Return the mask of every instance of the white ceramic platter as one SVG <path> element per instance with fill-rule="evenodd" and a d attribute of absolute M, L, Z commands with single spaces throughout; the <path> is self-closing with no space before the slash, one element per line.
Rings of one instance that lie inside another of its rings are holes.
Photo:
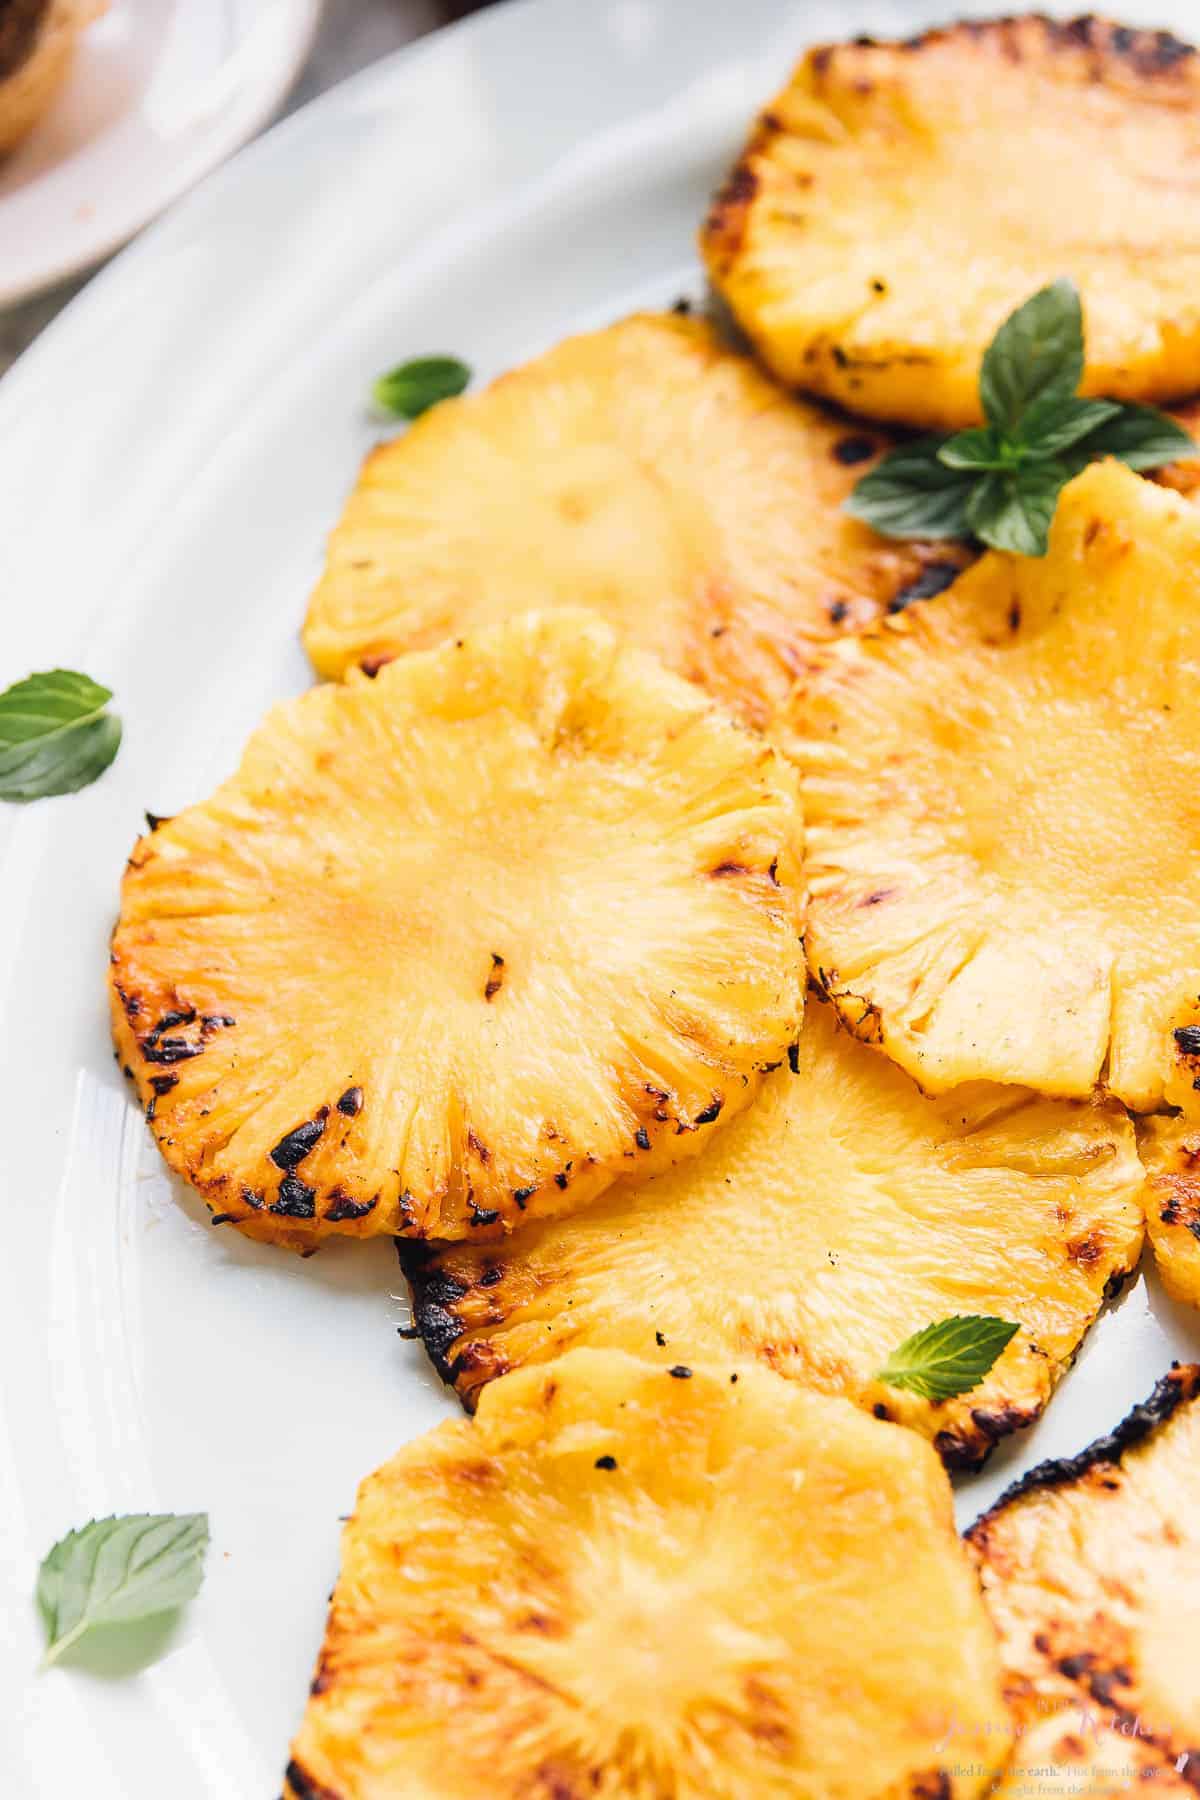
<path fill-rule="evenodd" d="M 108 11 L 83 35 L 69 81 L 37 128 L 0 167 L 0 305 L 9 304 L 88 266 L 115 249 L 258 130 L 279 105 L 309 51 L 322 0 L 109 0 Z"/>
<path fill-rule="evenodd" d="M 950 11 L 930 3 L 793 4 L 764 0 L 524 0 L 431 39 L 331 93 L 224 166 L 99 277 L 0 385 L 0 681 L 62 661 L 114 686 L 128 736 L 111 773 L 83 795 L 1 813 L 0 933 L 3 1254 L 0 1258 L 0 1783 L 6 1799 L 271 1800 L 302 1704 L 337 1558 L 338 1530 L 359 1479 L 406 1438 L 453 1410 L 417 1349 L 395 1335 L 407 1313 L 390 1247 L 338 1245 L 305 1262 L 210 1229 L 202 1206 L 166 1177 L 111 1058 L 102 979 L 120 869 L 147 807 L 166 814 L 201 796 L 236 763 L 242 741 L 268 703 L 309 680 L 296 632 L 326 534 L 374 431 L 362 404 L 372 376 L 405 355 L 452 350 L 486 377 L 573 330 L 699 287 L 693 229 L 751 114 L 807 40 L 862 30 L 907 31 Z M 41 1643 L 30 1595 L 39 1557 L 63 1530 L 97 1513 L 154 1508 L 208 1509 L 215 1534 L 205 1588 L 158 1663 L 120 1679 L 83 1665 L 34 1676 Z M 1174 1356 L 1200 1353 L 1198 1326 L 1140 1282 L 1101 1320 L 1043 1423 L 960 1492 L 967 1519 L 1022 1465 L 1082 1445 L 1145 1393 Z M 1189 0 L 1124 1 L 1127 15 L 1188 28 Z"/>

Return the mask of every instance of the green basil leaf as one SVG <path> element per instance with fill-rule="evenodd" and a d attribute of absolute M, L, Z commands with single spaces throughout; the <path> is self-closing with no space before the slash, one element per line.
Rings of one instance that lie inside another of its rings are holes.
<path fill-rule="evenodd" d="M 378 378 L 372 388 L 373 399 L 381 410 L 408 420 L 415 419 L 441 401 L 455 397 L 463 392 L 471 379 L 471 369 L 460 360 L 449 356 L 428 356 L 403 363 Z"/>
<path fill-rule="evenodd" d="M 1123 411 L 1119 402 L 1073 398 L 1069 400 L 1039 400 L 1032 405 L 1024 416 L 1021 427 L 1021 441 L 1024 454 L 1030 458 L 1047 459 L 1078 443 L 1099 427 L 1116 418 Z"/>
<path fill-rule="evenodd" d="M 53 670 L 29 676 L 0 693 L 0 800 L 23 802 L 76 791 L 92 783 L 113 762 L 121 741 L 121 721 L 105 710 L 112 692 L 75 671 Z"/>
<path fill-rule="evenodd" d="M 1200 457 L 1200 447 L 1182 427 L 1164 413 L 1147 406 L 1121 405 L 1111 419 L 1104 423 L 1078 445 L 1079 459 L 1075 472 L 1088 461 L 1107 456 L 1114 456 L 1136 470 L 1158 467 L 1173 460 Z"/>
<path fill-rule="evenodd" d="M 1041 290 L 1009 316 L 997 332 L 983 358 L 978 386 L 986 420 L 1007 437 L 1019 436 L 1023 413 L 1037 400 L 1066 401 L 1075 395 L 1083 372 L 1084 360 L 1082 312 L 1078 290 L 1071 281 L 1062 279 Z"/>
<path fill-rule="evenodd" d="M 109 1518 L 93 1522 L 61 1539 L 48 1553 L 39 1570 L 36 1597 L 47 1635 L 46 1666 L 97 1627 L 135 1622 L 171 1610 L 191 1599 L 200 1587 L 209 1535 L 207 1515 L 148 1514 Z"/>
<path fill-rule="evenodd" d="M 874 1378 L 895 1388 L 906 1389 L 936 1403 L 969 1391 L 981 1382 L 1019 1329 L 1019 1325 L 994 1316 L 978 1315 L 956 1315 L 925 1327 L 906 1339 L 892 1354 Z"/>
<path fill-rule="evenodd" d="M 1013 466 L 1013 456 L 1005 453 L 1005 446 L 999 434 L 992 426 L 958 432 L 944 442 L 938 452 L 938 460 L 949 468 L 982 471 L 1000 470 Z"/>
<path fill-rule="evenodd" d="M 966 509 L 970 531 L 990 547 L 1032 557 L 1044 556 L 1058 495 L 1071 473 L 1062 463 L 1037 461 L 1009 473 L 987 475 L 973 490 Z"/>
<path fill-rule="evenodd" d="M 844 503 L 845 510 L 887 536 L 897 538 L 934 538 L 959 537 L 967 535 L 966 503 L 972 487 L 971 476 L 945 466 L 938 458 L 944 439 L 929 436 L 895 448 L 857 484 Z"/>

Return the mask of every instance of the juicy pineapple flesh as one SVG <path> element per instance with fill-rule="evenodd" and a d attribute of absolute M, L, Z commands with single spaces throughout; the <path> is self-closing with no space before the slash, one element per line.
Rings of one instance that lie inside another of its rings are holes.
<path fill-rule="evenodd" d="M 717 1121 L 748 1103 L 764 1066 L 780 1062 L 800 1027 L 803 973 L 795 780 L 780 760 L 692 689 L 586 615 L 563 611 L 500 628 L 279 705 L 251 739 L 239 771 L 209 801 L 179 814 L 138 843 L 125 878 L 112 958 L 113 1028 L 165 1156 L 223 1216 L 255 1235 L 305 1247 L 330 1231 L 456 1236 L 579 1205 L 625 1171 L 649 1172 L 699 1148 Z"/>
<path fill-rule="evenodd" d="M 700 320 L 644 315 L 566 342 L 478 394 L 440 405 L 403 436 L 371 453 L 330 542 L 326 569 L 310 603 L 304 642 L 319 673 L 329 678 L 503 619 L 527 606 L 585 605 L 680 674 L 701 684 L 750 724 L 767 726 L 815 640 L 866 623 L 907 594 L 947 583 L 966 556 L 961 546 L 889 543 L 841 511 L 841 503 L 887 441 L 786 396 Z"/>
<path fill-rule="evenodd" d="M 1200 1488 L 1200 1366 L 1176 1367 L 1117 1431 L 1066 1463 L 1042 1465 L 967 1534 L 981 1574 L 985 1599 L 999 1632 L 1006 1693 L 1021 1747 L 1003 1793 L 1010 1800 L 1032 1793 L 1074 1793 L 1095 1800 L 1112 1792 L 1195 1794 L 1200 1736 L 1200 1694 L 1193 1669 L 1200 1622 L 1200 1534 L 1195 1497 Z M 1060 1771 L 1079 1766 L 1091 1779 L 1076 1786 L 1022 1787 L 1022 1779 L 1041 1760 Z"/>
<path fill-rule="evenodd" d="M 573 1345 L 617 1347 L 663 1365 L 724 1357 L 754 1359 L 804 1386 L 847 1397 L 923 1432 L 952 1466 L 977 1466 L 997 1439 L 1036 1418 L 1111 1286 L 1136 1264 L 1141 1246 L 1140 1170 L 1130 1122 L 1118 1105 L 1057 1101 L 981 1084 L 938 1101 L 923 1095 L 908 1077 L 837 1027 L 830 1006 L 810 1005 L 794 1065 L 771 1075 L 758 1100 L 698 1159 L 642 1188 L 623 1182 L 579 1216 L 536 1225 L 496 1249 L 413 1247 L 414 1316 L 439 1367 L 469 1405 L 488 1381 L 514 1367 L 546 1361 Z M 930 1321 L 957 1313 L 987 1313 L 1019 1321 L 1023 1328 L 980 1386 L 962 1398 L 936 1404 L 874 1379 L 892 1348 Z"/>
<path fill-rule="evenodd" d="M 1194 170 L 1200 151 L 1200 59 L 1164 33 L 1128 31 L 1091 18 L 1064 24 L 1030 17 L 954 26 L 907 44 L 858 42 L 811 50 L 762 118 L 701 234 L 711 278 L 775 375 L 871 417 L 942 430 L 980 423 L 977 376 L 983 351 L 1005 317 L 1035 291 L 1062 276 L 1073 277 L 1083 294 L 1088 352 L 1082 392 L 1132 400 L 1181 399 L 1200 386 L 1200 245 L 1180 225 L 1194 210 Z"/>
<path fill-rule="evenodd" d="M 342 1567 L 307 1712 L 293 1747 L 288 1800 L 563 1800 L 569 1795 L 627 1800 L 909 1800 L 980 1795 L 1009 1744 L 992 1633 L 953 1525 L 948 1482 L 927 1445 L 913 1434 L 869 1419 L 845 1403 L 796 1390 L 753 1368 L 673 1375 L 619 1354 L 576 1350 L 548 1369 L 517 1372 L 487 1390 L 475 1420 L 447 1423 L 407 1447 L 365 1483 L 343 1541 Z"/>
<path fill-rule="evenodd" d="M 988 554 L 945 595 L 892 621 L 879 635 L 832 646 L 796 709 L 792 747 L 803 769 L 812 904 L 806 933 L 811 969 L 849 1023 L 935 1092 L 979 1078 L 1030 1085 L 1050 1094 L 1086 1096 L 1098 1080 L 1137 1111 L 1162 1106 L 1170 1025 L 1200 969 L 1200 921 L 1195 904 L 1196 843 L 1200 842 L 1200 727 L 1193 697 L 1200 671 L 1200 520 L 1188 502 L 1111 462 L 1093 465 L 1064 489 L 1044 560 Z"/>

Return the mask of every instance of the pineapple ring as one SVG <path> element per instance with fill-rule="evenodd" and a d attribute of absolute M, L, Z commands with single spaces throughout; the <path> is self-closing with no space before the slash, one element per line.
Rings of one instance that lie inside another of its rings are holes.
<path fill-rule="evenodd" d="M 487 1391 L 475 1420 L 446 1423 L 412 1443 L 364 1483 L 343 1538 L 342 1565 L 312 1691 L 287 1772 L 286 1800 L 554 1800 L 568 1796 L 687 1800 L 899 1800 L 979 1796 L 1010 1743 L 992 1633 L 953 1523 L 949 1483 L 925 1443 L 837 1401 L 791 1388 L 758 1370 L 679 1371 L 680 1379 L 618 1354 L 576 1350 L 548 1369 L 516 1373 Z"/>
<path fill-rule="evenodd" d="M 807 934 L 811 970 L 850 1023 L 934 1092 L 977 1078 L 1024 1084 L 1054 1095 L 1087 1096 L 1098 1079 L 1135 1111 L 1162 1106 L 1169 1027 L 1181 1003 L 1200 989 L 1200 914 L 1196 906 L 1196 846 L 1200 836 L 1200 740 L 1193 697 L 1200 667 L 1200 521 L 1192 504 L 1111 462 L 1091 466 L 1063 490 L 1045 559 L 988 554 L 944 596 L 889 623 L 876 637 L 833 645 L 797 703 L 793 749 L 803 768 L 812 902 Z"/>
<path fill-rule="evenodd" d="M 125 877 L 110 970 L 115 1036 L 167 1161 L 197 1187 L 220 1216 L 259 1237 L 306 1247 L 330 1232 L 453 1237 L 579 1206 L 628 1169 L 646 1173 L 700 1148 L 715 1122 L 749 1102 L 763 1068 L 781 1061 L 803 1013 L 799 828 L 794 775 L 769 748 L 591 616 L 563 609 L 392 664 L 377 679 L 319 688 L 276 708 L 250 740 L 240 770 L 207 802 L 171 819 L 138 843 Z"/>
<path fill-rule="evenodd" d="M 1005 1687 L 1022 1754 L 999 1794 L 1059 1793 L 1043 1765 L 1042 1786 L 1022 1787 L 1021 1770 L 1039 1762 L 1094 1773 L 1096 1786 L 1063 1782 L 1060 1792 L 1097 1797 L 1136 1792 L 1195 1794 L 1200 1703 L 1192 1654 L 1200 1612 L 1200 1538 L 1195 1501 L 1200 1470 L 1200 1366 L 1176 1366 L 1114 1432 L 1065 1462 L 1044 1464 L 1019 1481 L 966 1535 L 982 1579 L 984 1596 L 999 1632 Z M 1174 1781 L 1188 1767 L 1189 1781 Z"/>
<path fill-rule="evenodd" d="M 871 621 L 885 608 L 945 587 L 968 555 L 960 545 L 892 544 L 840 511 L 841 502 L 887 443 L 882 433 L 866 433 L 785 395 L 700 320 L 639 315 L 603 331 L 569 340 L 476 395 L 439 405 L 405 435 L 371 453 L 330 542 L 326 571 L 311 600 L 303 641 L 319 674 L 330 678 L 501 620 L 524 606 L 585 605 L 755 726 L 766 726 L 815 641 Z"/>
<path fill-rule="evenodd" d="M 942 430 L 980 422 L 977 382 L 982 353 L 1004 318 L 1034 292 L 1063 275 L 1074 277 L 1083 292 L 1088 357 L 1082 392 L 1132 400 L 1171 400 L 1200 387 L 1200 242 L 1180 231 L 1194 215 L 1193 171 L 1200 152 L 1200 58 L 1167 33 L 1131 30 L 1089 17 L 1063 23 L 1026 17 L 957 25 L 902 44 L 861 41 L 811 50 L 761 119 L 701 233 L 711 278 L 775 375 L 867 415 Z"/>
<path fill-rule="evenodd" d="M 1106 1296 L 1137 1263 L 1141 1247 L 1140 1170 L 1131 1123 L 1117 1103 L 1063 1102 L 983 1085 L 938 1102 L 836 1025 L 832 1007 L 810 1006 L 793 1064 L 771 1076 L 754 1106 L 732 1123 L 704 1157 L 643 1187 L 621 1183 L 580 1216 L 536 1225 L 505 1246 L 414 1246 L 403 1255 L 414 1289 L 414 1319 L 438 1368 L 469 1406 L 488 1381 L 510 1369 L 550 1360 L 572 1345 L 622 1349 L 664 1364 L 752 1356 L 788 1379 L 846 1398 L 925 1433 L 951 1467 L 978 1467 L 997 1440 L 1037 1418 Z M 921 1326 L 955 1313 L 989 1313 L 1024 1325 L 978 1389 L 939 1405 L 874 1379 L 890 1351 Z"/>

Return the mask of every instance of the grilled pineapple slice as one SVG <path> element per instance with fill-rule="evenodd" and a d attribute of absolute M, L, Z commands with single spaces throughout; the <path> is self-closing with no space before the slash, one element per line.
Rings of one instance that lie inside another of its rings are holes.
<path fill-rule="evenodd" d="M 977 1078 L 1026 1084 L 1052 1094 L 1086 1096 L 1098 1079 L 1135 1110 L 1162 1105 L 1169 1025 L 1181 1001 L 1200 989 L 1200 916 L 1195 903 L 1196 844 L 1200 839 L 1200 738 L 1192 696 L 1200 671 L 1200 519 L 1188 502 L 1111 462 L 1091 466 L 1063 490 L 1045 559 L 989 554 L 936 601 L 906 613 L 869 638 L 832 645 L 798 702 L 791 747 L 804 767 L 812 900 L 807 939 L 812 970 L 849 1022 L 934 1092 Z"/>
<path fill-rule="evenodd" d="M 577 1350 L 547 1369 L 515 1373 L 484 1394 L 476 1420 L 447 1423 L 408 1446 L 364 1484 L 343 1541 L 343 1560 L 310 1700 L 288 1767 L 288 1800 L 667 1800 L 960 1800 L 982 1793 L 1009 1744 L 992 1634 L 953 1525 L 948 1482 L 925 1444 L 838 1401 L 789 1388 L 758 1369 L 666 1372 L 619 1354 Z"/>
<path fill-rule="evenodd" d="M 578 1206 L 626 1170 L 647 1173 L 699 1148 L 717 1120 L 748 1103 L 763 1067 L 780 1061 L 799 1028 L 803 977 L 795 778 L 769 748 L 591 616 L 566 610 L 521 619 L 341 685 L 321 687 L 275 709 L 250 741 L 239 772 L 209 799 L 139 841 L 124 881 L 111 967 L 114 1031 L 164 1154 L 222 1216 L 256 1236 L 306 1247 L 331 1231 L 455 1237 Z"/>
<path fill-rule="evenodd" d="M 1021 1746 L 1018 1770 L 1045 1758 L 1060 1767 L 1081 1764 L 1093 1777 L 1086 1786 L 1022 1788 L 1017 1770 L 1000 1790 L 1005 1795 L 1072 1793 L 1094 1797 L 1114 1792 L 1194 1793 L 1200 1774 L 1200 1690 L 1195 1679 L 1194 1648 L 1200 1621 L 1200 1533 L 1196 1501 L 1200 1486 L 1200 1366 L 1176 1367 L 1113 1433 L 1068 1462 L 1047 1464 L 1027 1475 L 967 1535 L 1000 1636 L 1006 1693 Z M 1116 1751 L 1116 1771 L 1131 1771 L 1127 1782 L 1104 1785 L 1115 1764 L 1099 1751 Z M 1142 1766 L 1158 1772 L 1152 1790 Z M 1190 1769 L 1188 1782 L 1171 1781 Z"/>
<path fill-rule="evenodd" d="M 1140 1172 L 1131 1126 L 1119 1105 L 1053 1101 L 984 1085 L 936 1101 L 836 1025 L 831 1007 L 810 1006 L 794 1063 L 771 1076 L 755 1106 L 733 1122 L 704 1157 L 641 1188 L 623 1182 L 580 1216 L 536 1226 L 496 1249 L 412 1246 L 404 1258 L 414 1284 L 414 1319 L 439 1369 L 469 1405 L 494 1376 L 578 1344 L 620 1348 L 666 1365 L 724 1357 L 757 1358 L 780 1374 L 900 1420 L 925 1433 L 952 1467 L 978 1466 L 996 1440 L 1037 1417 L 1109 1289 L 1136 1265 L 1141 1245 Z M 890 1351 L 918 1328 L 954 1313 L 994 1313 L 1024 1325 L 979 1389 L 939 1405 L 874 1380 Z"/>
<path fill-rule="evenodd" d="M 1034 292 L 1063 275 L 1074 278 L 1083 293 L 1088 351 L 1082 392 L 1135 400 L 1182 398 L 1200 386 L 1200 249 L 1179 226 L 1194 211 L 1194 167 L 1200 152 L 1200 59 L 1167 33 L 1129 30 L 1089 17 L 1063 24 L 1034 16 L 958 25 L 902 44 L 861 41 L 811 50 L 761 119 L 702 231 L 702 249 L 713 281 L 775 375 L 871 417 L 948 430 L 980 422 L 977 375 L 984 350 L 1003 320 Z"/>
<path fill-rule="evenodd" d="M 408 433 L 371 453 L 330 543 L 326 570 L 310 604 L 304 642 L 319 673 L 331 678 L 511 615 L 524 606 L 586 605 L 685 677 L 700 683 L 748 722 L 766 726 L 813 641 L 870 621 L 884 608 L 944 587 L 967 557 L 962 546 L 891 544 L 840 511 L 840 504 L 886 442 L 882 434 L 861 431 L 786 396 L 699 320 L 646 315 L 570 340 L 476 395 L 437 406 Z"/>

